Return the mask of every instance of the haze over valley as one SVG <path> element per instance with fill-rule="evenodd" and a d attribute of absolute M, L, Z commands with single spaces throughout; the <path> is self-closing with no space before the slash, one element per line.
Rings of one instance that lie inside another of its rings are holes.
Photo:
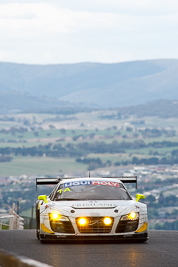
<path fill-rule="evenodd" d="M 43 111 L 61 107 L 77 106 L 78 107 L 115 108 L 144 104 L 151 101 L 160 100 L 178 100 L 178 60 L 174 59 L 166 59 L 164 60 L 155 60 L 137 61 L 111 64 L 93 63 L 64 64 L 48 65 L 33 65 L 9 63 L 0 63 L 0 113 L 6 113 L 12 110 L 16 110 L 22 112 L 26 112 Z"/>

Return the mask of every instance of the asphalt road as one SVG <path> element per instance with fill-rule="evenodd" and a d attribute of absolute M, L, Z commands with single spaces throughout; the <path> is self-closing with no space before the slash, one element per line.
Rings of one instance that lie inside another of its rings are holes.
<path fill-rule="evenodd" d="M 49 264 L 55 267 L 105 267 L 114 267 L 118 266 L 129 267 L 174 267 L 178 266 L 178 231 L 149 231 L 149 240 L 144 243 L 114 243 L 110 242 L 100 243 L 92 242 L 94 243 L 76 243 L 54 244 L 41 244 L 36 238 L 34 230 L 15 231 L 0 231 L 0 247 L 10 252 L 12 252 Z"/>

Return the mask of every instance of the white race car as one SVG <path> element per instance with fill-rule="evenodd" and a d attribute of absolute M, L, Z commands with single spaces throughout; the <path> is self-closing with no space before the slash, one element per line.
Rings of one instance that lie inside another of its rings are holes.
<path fill-rule="evenodd" d="M 135 199 L 133 199 L 124 185 L 124 183 L 137 183 L 137 177 L 100 178 L 60 178 L 36 178 L 36 186 L 42 184 L 57 184 L 49 196 L 44 195 L 40 195 L 36 203 L 37 238 L 42 242 L 53 240 L 78 240 L 82 239 L 91 240 L 106 240 L 110 239 L 121 240 L 136 240 L 140 242 L 144 242 L 148 239 L 147 228 L 148 221 L 147 218 L 147 205 L 137 201 L 146 197 L 143 196 L 145 195 L 137 194 Z"/>

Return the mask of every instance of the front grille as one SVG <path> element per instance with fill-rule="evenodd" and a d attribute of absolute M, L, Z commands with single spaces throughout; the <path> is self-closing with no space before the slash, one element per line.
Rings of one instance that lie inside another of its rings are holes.
<path fill-rule="evenodd" d="M 118 233 L 122 233 L 131 232 L 135 231 L 138 227 L 138 220 L 122 220 L 124 221 L 119 221 L 119 223 L 118 224 L 115 232 Z"/>
<path fill-rule="evenodd" d="M 78 229 L 80 233 L 85 233 L 89 234 L 98 233 L 110 233 L 113 225 L 114 219 L 110 217 L 111 221 L 112 221 L 110 225 L 105 225 L 104 222 L 104 218 L 106 217 L 86 217 L 87 221 L 87 224 L 83 226 L 82 227 L 79 223 L 79 219 L 81 218 L 76 218 L 76 222 Z"/>
<path fill-rule="evenodd" d="M 71 222 L 69 221 L 50 221 L 51 229 L 55 232 L 64 233 L 68 233 L 72 234 L 75 233 L 74 229 Z"/>

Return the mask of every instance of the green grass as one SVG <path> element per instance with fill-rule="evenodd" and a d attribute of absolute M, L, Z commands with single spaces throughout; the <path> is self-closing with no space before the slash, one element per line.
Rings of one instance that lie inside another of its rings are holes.
<path fill-rule="evenodd" d="M 128 154 L 126 153 L 111 154 L 105 153 L 107 154 L 91 154 L 87 155 L 87 158 L 97 158 L 99 157 L 102 161 L 107 162 L 105 161 L 109 160 L 113 163 L 119 161 L 119 162 L 126 159 L 128 156 Z"/>
<path fill-rule="evenodd" d="M 55 159 L 57 158 L 39 157 L 15 157 L 11 162 L 7 163 L 0 163 L 0 168 L 1 172 L 0 176 L 12 176 L 10 175 L 16 176 L 25 174 L 28 175 L 48 175 L 63 173 L 69 173 L 73 171 L 79 171 L 77 170 L 83 171 L 87 170 L 88 165 L 87 167 L 86 165 L 75 162 L 75 159 L 67 158 Z"/>
<path fill-rule="evenodd" d="M 9 226 L 3 225 L 2 226 L 2 230 L 8 230 L 9 228 Z"/>
<path fill-rule="evenodd" d="M 137 130 L 140 128 L 149 128 L 147 127 L 178 129 L 177 119 L 164 119 L 147 117 L 143 118 L 137 118 L 131 115 L 128 119 L 116 120 L 99 119 L 99 115 L 118 113 L 112 109 L 111 111 L 98 111 L 87 113 L 81 113 L 75 114 L 75 120 L 71 121 L 64 121 L 56 122 L 50 121 L 50 118 L 55 118 L 56 114 L 23 114 L 9 115 L 9 117 L 14 117 L 15 121 L 0 122 L 0 129 L 14 126 L 25 127 L 42 127 L 41 129 L 12 135 L 12 133 L 6 134 L 0 132 L 0 140 L 4 139 L 6 142 L 0 142 L 0 148 L 11 147 L 30 147 L 48 144 L 49 143 L 65 145 L 70 142 L 74 145 L 85 142 L 91 143 L 100 142 L 105 142 L 109 144 L 114 141 L 121 142 L 131 142 L 142 140 L 147 144 L 153 142 L 160 142 L 165 141 L 178 142 L 178 136 L 174 137 L 166 137 L 163 135 L 157 138 L 145 138 L 140 139 L 133 136 L 134 133 L 129 131 L 124 131 L 126 122 L 145 120 L 145 125 L 137 125 Z M 12 155 L 13 159 L 10 163 L 0 163 L 0 176 L 17 175 L 25 174 L 29 175 L 38 174 L 42 175 L 49 174 L 56 174 L 60 171 L 67 173 L 78 170 L 83 171 L 87 170 L 88 166 L 83 164 L 76 163 L 74 158 L 62 158 L 58 159 L 54 158 L 38 157 L 16 157 Z M 151 152 L 157 151 L 162 156 L 169 156 L 173 149 L 178 149 L 178 147 L 169 147 L 159 148 L 147 147 L 149 148 L 135 149 L 125 149 L 126 153 L 118 154 L 92 154 L 85 156 L 95 158 L 99 157 L 105 163 L 108 159 L 113 163 L 117 161 L 123 161 L 127 159 L 130 153 L 131 157 L 136 156 L 145 158 L 154 156 L 148 154 Z M 87 137 L 91 134 L 94 134 L 94 139 L 89 139 L 72 141 L 74 136 L 81 136 Z M 116 138 L 116 132 L 118 131 L 123 135 L 131 136 L 128 138 Z M 46 129 L 51 124 L 60 129 Z M 29 121 L 29 125 L 24 125 L 25 118 Z M 65 133 L 60 132 L 61 127 L 65 129 Z M 20 139 L 27 141 L 24 143 L 18 142 Z M 113 130 L 113 126 L 117 126 L 117 130 Z M 8 140 L 17 141 L 15 142 L 8 142 Z M 82 122 L 85 126 L 80 126 Z M 38 134 L 36 137 L 35 133 L 36 131 Z M 63 138 L 65 140 L 59 140 Z"/>
<path fill-rule="evenodd" d="M 152 155 L 150 154 L 150 150 L 152 152 L 158 152 L 158 153 L 163 155 L 170 154 L 171 154 L 172 151 L 178 149 L 178 146 L 174 146 L 176 147 L 163 147 L 161 148 L 147 147 L 139 149 L 127 149 L 125 150 L 129 153 L 139 154 L 150 155 L 151 158 Z"/>
<path fill-rule="evenodd" d="M 50 142 L 28 142 L 24 143 L 18 142 L 20 143 L 16 142 L 18 143 L 11 142 L 13 143 L 9 142 L 8 143 L 2 142 L 0 142 L 0 148 L 4 148 L 8 147 L 13 148 L 19 148 L 17 147 L 23 148 L 23 147 L 27 148 L 35 146 L 39 146 L 41 143 L 41 145 L 45 145 L 49 143 Z"/>
<path fill-rule="evenodd" d="M 8 128 L 18 125 L 13 123 L 15 122 L 10 123 L 12 122 L 7 122 L 7 123 L 0 121 L 0 129 Z"/>
<path fill-rule="evenodd" d="M 97 141 L 100 142 L 112 143 L 113 141 L 122 142 L 132 142 L 140 140 L 142 140 L 147 144 L 151 142 L 160 142 L 165 141 L 178 142 L 178 136 L 174 137 L 167 137 L 163 136 L 156 138 L 141 138 L 141 139 L 134 137 L 132 132 L 128 132 L 122 131 L 122 137 L 125 133 L 131 137 L 125 138 L 117 137 L 116 135 L 116 131 L 112 130 L 101 130 L 101 129 L 97 131 L 93 130 L 88 130 L 86 131 L 85 129 L 67 130 L 64 134 L 58 129 L 51 129 L 49 130 L 43 130 L 28 132 L 12 134 L 13 133 L 3 134 L 5 133 L 0 133 L 0 140 L 4 140 L 4 142 L 1 141 L 0 144 L 1 147 L 23 147 L 38 146 L 41 142 L 41 144 L 45 144 L 49 143 L 56 142 L 56 138 L 60 140 L 62 138 L 80 136 L 88 137 L 91 135 L 89 134 L 94 134 L 94 138 L 90 139 L 90 138 L 82 140 L 70 141 L 71 143 L 75 142 L 76 144 L 82 142 L 90 142 L 92 143 Z M 65 140 L 63 141 L 59 141 L 64 144 L 69 142 L 69 140 Z M 28 142 L 19 142 L 19 140 L 23 140 Z M 35 132 L 39 133 L 36 137 Z"/>

